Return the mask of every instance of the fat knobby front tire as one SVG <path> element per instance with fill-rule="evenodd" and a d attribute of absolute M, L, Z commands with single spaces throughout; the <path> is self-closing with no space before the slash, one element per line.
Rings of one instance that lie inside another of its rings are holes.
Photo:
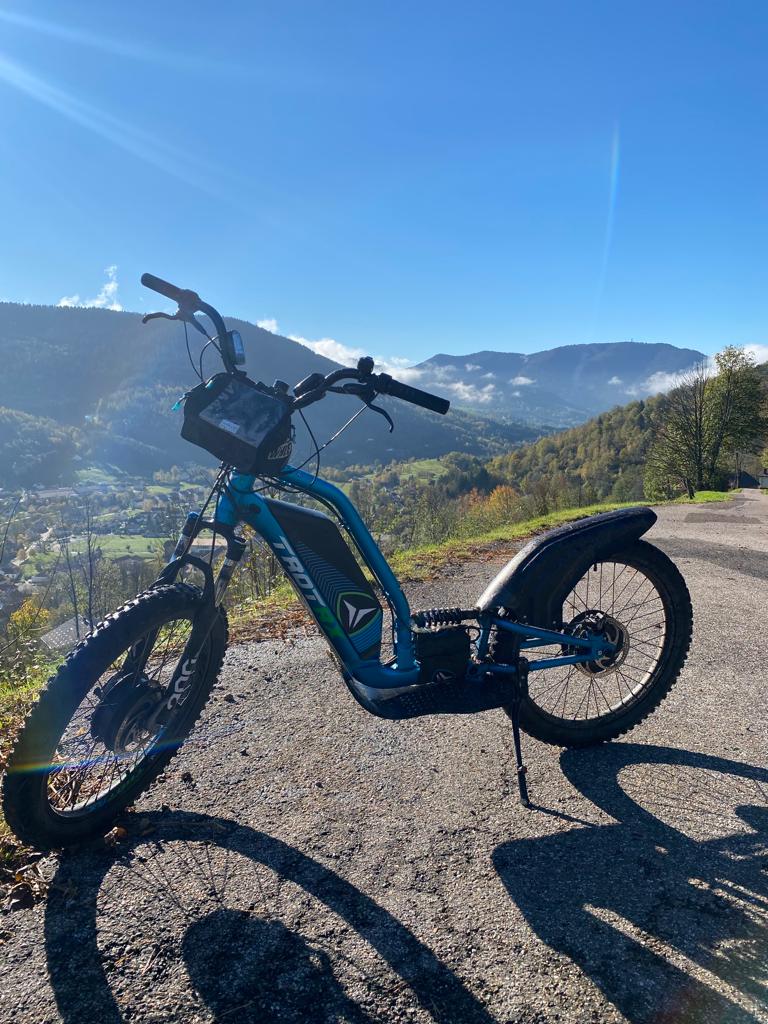
<path fill-rule="evenodd" d="M 202 601 L 200 590 L 182 582 L 150 589 L 105 618 L 68 656 L 55 675 L 49 679 L 21 729 L 8 763 L 3 786 L 3 810 L 8 824 L 20 840 L 40 849 L 52 849 L 78 843 L 108 831 L 117 816 L 143 792 L 166 766 L 192 728 L 208 698 L 222 665 L 227 643 L 226 613 L 221 609 L 188 678 L 189 690 L 167 721 L 152 736 L 141 732 L 141 716 L 171 677 Z M 120 675 L 120 661 L 141 648 L 144 668 L 130 678 Z"/>

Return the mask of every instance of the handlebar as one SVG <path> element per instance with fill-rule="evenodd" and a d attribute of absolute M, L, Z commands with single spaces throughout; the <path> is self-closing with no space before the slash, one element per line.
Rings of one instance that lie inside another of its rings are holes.
<path fill-rule="evenodd" d="M 141 278 L 141 283 L 145 286 L 165 296 L 175 302 L 180 306 L 185 305 L 196 305 L 200 300 L 196 293 L 189 290 L 182 289 L 160 278 L 148 273 L 144 273 Z M 194 301 L 189 302 L 190 298 Z"/>
<path fill-rule="evenodd" d="M 295 391 L 299 396 L 294 400 L 293 407 L 299 409 L 318 401 L 330 390 L 343 380 L 353 380 L 369 386 L 371 399 L 375 394 L 385 394 L 443 415 L 447 413 L 450 407 L 450 402 L 443 398 L 399 382 L 386 373 L 376 374 L 369 372 L 367 366 L 363 369 L 342 368 L 324 376 L 318 374 L 315 378 L 308 378 L 307 382 L 311 382 L 310 390 L 298 384 Z M 356 389 L 349 394 L 360 394 Z"/>
<path fill-rule="evenodd" d="M 141 284 L 178 303 L 181 320 L 191 318 L 195 312 L 200 312 L 207 316 L 213 324 L 218 340 L 218 346 L 227 372 L 233 374 L 243 372 L 237 370 L 232 341 L 221 316 L 215 308 L 202 300 L 196 292 L 180 288 L 152 274 L 144 273 L 141 278 Z"/>
<path fill-rule="evenodd" d="M 356 369 L 344 368 L 332 372 L 325 377 L 316 373 L 296 387 L 292 407 L 300 409 L 319 400 L 331 389 L 342 380 L 356 380 L 363 386 L 362 391 L 349 391 L 362 397 L 367 394 L 371 400 L 377 393 L 391 396 L 442 415 L 448 412 L 450 405 L 448 400 L 395 380 L 387 373 L 373 374 L 373 359 L 366 357 L 360 360 Z M 201 312 L 211 320 L 216 331 L 221 355 L 228 373 L 243 373 L 236 369 L 235 355 L 232 341 L 221 316 L 216 309 L 202 300 L 196 292 L 178 287 L 152 274 L 144 273 L 141 278 L 142 284 L 177 303 L 179 307 L 179 319 L 190 321 L 202 330 L 201 325 L 194 320 L 194 312 Z"/>
<path fill-rule="evenodd" d="M 436 413 L 443 415 L 447 413 L 450 407 L 450 401 L 440 397 L 395 380 L 390 375 L 384 373 L 376 375 L 376 390 L 380 393 L 389 395 Z"/>

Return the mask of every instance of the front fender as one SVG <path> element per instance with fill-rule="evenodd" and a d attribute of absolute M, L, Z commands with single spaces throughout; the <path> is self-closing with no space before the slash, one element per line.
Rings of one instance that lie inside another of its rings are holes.
<path fill-rule="evenodd" d="M 619 551 L 635 541 L 650 529 L 657 517 L 652 508 L 635 507 L 595 515 L 564 525 L 532 539 L 492 581 L 477 601 L 480 613 L 492 613 L 501 608 L 508 610 L 516 619 L 545 628 L 559 628 L 563 597 L 592 564 Z"/>

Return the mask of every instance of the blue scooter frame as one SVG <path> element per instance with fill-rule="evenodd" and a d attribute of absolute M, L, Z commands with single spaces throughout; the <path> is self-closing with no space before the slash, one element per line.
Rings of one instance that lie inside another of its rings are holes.
<path fill-rule="evenodd" d="M 398 690 L 417 684 L 419 676 L 419 667 L 416 659 L 411 612 L 408 602 L 392 570 L 352 502 L 339 488 L 300 469 L 285 466 L 280 480 L 293 489 L 314 497 L 332 507 L 382 591 L 393 613 L 395 660 L 385 664 L 378 658 L 363 658 L 344 631 L 338 627 L 321 595 L 311 567 L 303 563 L 273 513 L 270 500 L 254 492 L 255 477 L 233 473 L 225 493 L 219 496 L 215 523 L 233 530 L 242 522 L 247 523 L 267 544 L 285 569 L 292 582 L 338 656 L 348 682 L 353 680 L 366 691 Z M 528 662 L 528 671 L 591 662 L 616 650 L 603 638 L 596 636 L 576 636 L 528 624 L 522 624 L 490 614 L 477 616 L 480 632 L 478 651 L 481 659 L 486 653 L 492 628 L 505 630 L 520 636 L 521 648 L 528 649 L 555 644 L 566 646 L 575 653 Z M 501 672 L 510 671 L 503 665 L 484 666 L 484 670 Z"/>

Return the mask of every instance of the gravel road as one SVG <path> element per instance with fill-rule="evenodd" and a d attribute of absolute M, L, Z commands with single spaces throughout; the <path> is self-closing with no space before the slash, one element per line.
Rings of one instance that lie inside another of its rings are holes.
<path fill-rule="evenodd" d="M 142 800 L 130 835 L 113 846 L 48 859 L 42 866 L 53 878 L 47 901 L 0 917 L 0 1020 L 18 1022 L 304 1022 L 536 1022 L 768 1022 L 768 773 L 766 769 L 765 626 L 768 619 L 768 497 L 752 491 L 725 505 L 664 507 L 649 538 L 674 557 L 689 582 L 696 616 L 694 643 L 684 675 L 659 711 L 621 743 L 572 754 L 525 740 L 534 810 L 521 809 L 515 797 L 509 722 L 501 712 L 389 724 L 366 715 L 349 697 L 317 637 L 242 645 L 228 654 L 223 680 L 194 736 L 157 785 Z M 453 568 L 435 583 L 410 587 L 412 606 L 470 603 L 509 553 Z"/>

